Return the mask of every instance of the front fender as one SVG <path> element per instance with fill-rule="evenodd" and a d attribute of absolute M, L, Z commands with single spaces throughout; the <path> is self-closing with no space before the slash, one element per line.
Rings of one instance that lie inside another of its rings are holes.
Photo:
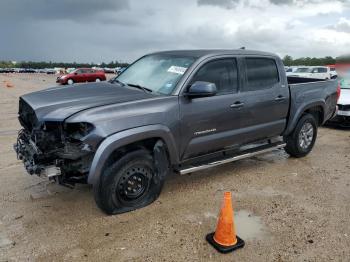
<path fill-rule="evenodd" d="M 161 125 L 151 125 L 134 128 L 119 132 L 112 135 L 103 140 L 103 141 L 99 146 L 94 156 L 90 169 L 88 177 L 88 184 L 94 184 L 98 183 L 100 177 L 104 166 L 107 160 L 113 151 L 126 145 L 146 139 L 151 138 L 160 138 L 166 143 L 168 150 L 170 161 L 173 165 L 179 162 L 177 150 L 175 140 L 171 132 L 168 127 Z"/>

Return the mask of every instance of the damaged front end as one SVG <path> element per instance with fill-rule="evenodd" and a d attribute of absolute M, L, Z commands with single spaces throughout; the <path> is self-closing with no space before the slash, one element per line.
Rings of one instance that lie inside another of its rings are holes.
<path fill-rule="evenodd" d="M 89 123 L 65 123 L 62 121 L 39 121 L 36 116 L 35 112 L 25 100 L 20 99 L 19 110 L 19 120 L 23 128 L 19 132 L 16 144 L 14 146 L 18 159 L 22 160 L 26 169 L 29 174 L 47 177 L 65 185 L 72 185 L 77 182 L 82 183 L 86 182 L 87 176 L 94 153 L 95 149 L 84 140 L 95 127 Z"/>

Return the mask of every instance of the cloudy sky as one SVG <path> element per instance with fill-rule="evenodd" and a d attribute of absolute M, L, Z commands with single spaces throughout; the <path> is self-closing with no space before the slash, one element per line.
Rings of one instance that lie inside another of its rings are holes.
<path fill-rule="evenodd" d="M 282 56 L 289 54 L 294 57 L 307 56 L 338 56 L 350 52 L 350 0 L 179 0 L 173 1 L 161 0 L 14 0 L 0 0 L 0 60 L 45 60 L 73 62 L 109 62 L 113 60 L 129 62 L 146 53 L 158 50 L 212 48 L 238 48 L 244 45 L 248 49 L 254 49 L 274 52 Z"/>

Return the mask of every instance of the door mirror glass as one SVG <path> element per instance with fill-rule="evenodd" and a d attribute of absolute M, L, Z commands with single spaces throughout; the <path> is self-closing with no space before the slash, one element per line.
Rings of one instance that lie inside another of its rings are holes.
<path fill-rule="evenodd" d="M 217 91 L 216 85 L 213 83 L 201 81 L 196 81 L 190 86 L 187 93 L 185 93 L 186 96 L 191 98 L 200 97 L 207 97 L 216 95 Z"/>

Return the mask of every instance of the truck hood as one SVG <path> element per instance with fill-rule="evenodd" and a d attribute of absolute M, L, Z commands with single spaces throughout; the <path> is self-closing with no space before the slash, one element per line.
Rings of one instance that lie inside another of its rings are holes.
<path fill-rule="evenodd" d="M 350 105 L 350 89 L 343 89 L 345 88 L 341 89 L 341 92 L 340 97 L 338 101 L 338 104 L 343 105 Z"/>
<path fill-rule="evenodd" d="M 31 93 L 21 96 L 21 99 L 25 101 L 34 111 L 38 121 L 61 121 L 74 114 L 87 109 L 100 106 L 144 99 L 155 97 L 155 95 L 130 87 L 120 85 L 116 83 L 103 82 L 99 83 L 80 84 L 69 86 L 61 86 L 50 88 L 40 91 Z"/>

